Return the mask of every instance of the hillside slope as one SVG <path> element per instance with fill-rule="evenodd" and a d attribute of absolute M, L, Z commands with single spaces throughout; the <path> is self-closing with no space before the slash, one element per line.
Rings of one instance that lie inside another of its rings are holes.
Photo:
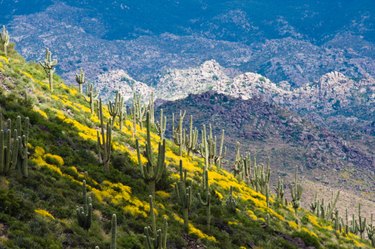
<path fill-rule="evenodd" d="M 229 156 L 234 157 L 234 150 L 237 140 L 242 144 L 243 152 L 249 151 L 261 161 L 266 161 L 267 157 L 271 157 L 272 165 L 281 175 L 293 171 L 296 165 L 306 169 L 304 174 L 312 180 L 328 183 L 332 186 L 341 187 L 350 190 L 356 189 L 372 201 L 375 197 L 373 194 L 375 190 L 374 179 L 374 161 L 371 153 L 365 153 L 357 148 L 356 144 L 351 143 L 322 126 L 318 126 L 292 112 L 258 98 L 243 100 L 212 92 L 207 92 L 202 94 L 192 95 L 179 101 L 167 102 L 158 107 L 168 113 L 178 113 L 181 109 L 194 116 L 195 126 L 200 127 L 206 123 L 213 124 L 215 134 L 220 134 L 221 129 L 226 129 L 227 145 L 230 150 Z M 346 174 L 350 174 L 350 177 L 341 177 Z M 231 161 L 226 167 L 231 167 Z"/>
<path fill-rule="evenodd" d="M 150 210 L 147 186 L 144 182 L 137 164 L 137 154 L 135 148 L 135 137 L 143 149 L 146 141 L 146 130 L 138 126 L 134 139 L 131 131 L 132 123 L 129 116 L 122 131 L 116 122 L 114 126 L 112 145 L 113 149 L 109 171 L 105 171 L 98 161 L 97 150 L 97 131 L 101 123 L 96 114 L 91 114 L 87 98 L 74 88 L 66 86 L 58 76 L 54 76 L 55 90 L 50 93 L 45 74 L 40 65 L 26 62 L 10 48 L 9 59 L 0 54 L 0 110 L 5 119 L 16 120 L 17 116 L 29 117 L 31 123 L 27 147 L 29 148 L 29 177 L 23 177 L 15 170 L 0 178 L 0 248 L 93 248 L 98 245 L 102 248 L 109 248 L 110 240 L 110 217 L 116 212 L 118 221 L 117 238 L 117 248 L 144 248 L 144 227 L 152 222 L 148 214 Z M 211 166 L 208 172 L 209 183 L 211 190 L 211 228 L 207 229 L 205 208 L 200 205 L 195 196 L 198 192 L 202 192 L 201 181 L 204 161 L 196 155 L 188 156 L 184 151 L 183 156 L 178 156 L 178 148 L 173 142 L 166 141 L 166 157 L 167 167 L 156 187 L 156 197 L 154 203 L 158 228 L 162 226 L 162 216 L 169 220 L 167 248 L 348 248 L 370 248 L 369 241 L 351 233 L 345 234 L 334 229 L 331 222 L 318 218 L 307 210 L 299 209 L 295 212 L 290 205 L 277 205 L 274 195 L 270 196 L 268 203 L 266 197 L 224 170 Z M 174 192 L 174 187 L 178 174 L 178 167 L 180 159 L 187 172 L 187 177 L 191 182 L 191 187 L 194 194 L 189 217 L 189 235 L 183 232 L 182 217 Z M 82 180 L 87 181 L 87 188 L 92 198 L 94 208 L 91 227 L 87 232 L 77 224 L 76 207 L 82 205 Z M 234 209 L 227 205 L 230 186 L 233 188 L 233 197 L 236 203 Z M 152 132 L 150 142 L 155 150 L 160 137 Z M 109 118 L 108 108 L 104 108 L 105 120 Z"/>

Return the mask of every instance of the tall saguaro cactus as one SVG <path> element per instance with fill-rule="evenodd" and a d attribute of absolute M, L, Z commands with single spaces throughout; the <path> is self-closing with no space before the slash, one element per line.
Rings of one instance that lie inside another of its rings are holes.
<path fill-rule="evenodd" d="M 30 125 L 29 118 L 25 118 L 24 127 L 22 127 L 22 121 L 20 116 L 17 117 L 16 124 L 16 128 L 12 130 L 12 123 L 9 118 L 5 123 L 1 114 L 0 117 L 0 174 L 7 175 L 10 171 L 13 168 L 19 172 L 23 177 L 28 177 L 28 146 L 27 148 L 29 133 L 29 127 Z"/>
<path fill-rule="evenodd" d="M 112 125 L 116 124 L 115 123 L 115 120 L 118 114 L 119 115 L 121 111 L 121 108 L 122 110 L 124 104 L 124 100 L 120 93 L 118 91 L 117 93 L 114 102 L 110 101 L 109 101 L 108 105 L 108 109 L 110 114 L 112 118 Z"/>
<path fill-rule="evenodd" d="M 173 139 L 175 143 L 175 144 L 179 146 L 179 156 L 182 156 L 183 148 L 185 143 L 184 140 L 185 139 L 183 126 L 184 118 L 186 114 L 186 111 L 180 111 L 178 123 L 178 124 L 177 128 L 174 128 L 174 119 L 173 117 L 172 124 L 173 128 L 172 129 L 173 135 Z"/>
<path fill-rule="evenodd" d="M 165 139 L 164 138 L 165 133 L 166 129 L 167 117 L 164 115 L 163 110 L 162 108 L 160 111 L 160 121 L 156 122 L 156 127 L 158 134 L 159 135 L 161 140 Z"/>
<path fill-rule="evenodd" d="M 87 90 L 87 94 L 89 98 L 90 108 L 91 114 L 95 113 L 94 112 L 95 106 L 95 102 L 97 99 L 99 95 L 99 92 L 95 90 L 94 86 L 91 82 L 90 84 L 88 84 Z"/>
<path fill-rule="evenodd" d="M 7 49 L 9 45 L 10 37 L 8 32 L 5 26 L 3 24 L 1 35 L 0 33 L 1 42 L 3 46 L 3 49 L 5 56 L 8 56 L 8 51 Z"/>
<path fill-rule="evenodd" d="M 150 114 L 147 112 L 146 119 L 147 136 L 146 143 L 146 149 L 143 155 L 147 158 L 147 163 L 143 165 L 141 159 L 141 154 L 140 149 L 139 142 L 140 141 L 136 140 L 137 154 L 138 162 L 142 177 L 147 184 L 149 188 L 149 193 L 155 198 L 155 186 L 157 182 L 159 182 L 166 167 L 165 162 L 165 139 L 161 142 L 159 142 L 158 149 L 158 155 L 156 163 L 153 159 L 152 147 L 151 138 L 151 131 Z"/>
<path fill-rule="evenodd" d="M 279 176 L 277 186 L 275 190 L 276 192 L 276 197 L 277 203 L 279 203 L 281 205 L 285 205 L 285 188 L 283 178 L 282 180 Z"/>
<path fill-rule="evenodd" d="M 200 193 L 198 193 L 198 195 L 199 201 L 202 206 L 206 207 L 206 211 L 207 225 L 208 230 L 210 230 L 211 216 L 211 199 L 210 188 L 208 178 L 208 171 L 209 170 L 205 169 L 202 176 L 202 186 L 203 192 L 205 196 L 203 199 Z"/>
<path fill-rule="evenodd" d="M 100 163 L 102 163 L 105 169 L 105 170 L 109 171 L 110 160 L 112 151 L 112 125 L 110 119 L 108 122 L 105 128 L 104 121 L 102 106 L 102 102 L 100 98 L 99 103 L 99 111 L 100 127 L 100 131 L 97 131 L 97 139 Z"/>
<path fill-rule="evenodd" d="M 180 180 L 176 183 L 175 188 L 178 203 L 179 203 L 181 211 L 183 215 L 184 223 L 184 229 L 187 234 L 189 231 L 189 212 L 192 202 L 192 190 L 191 186 L 187 186 L 189 185 L 186 178 L 187 174 L 186 170 L 183 171 L 182 161 L 180 159 Z"/>
<path fill-rule="evenodd" d="M 12 135 L 12 127 L 11 123 L 12 123 L 10 119 L 8 119 L 7 123 L 0 132 L 0 174 L 4 175 L 8 174 L 11 168 L 16 168 L 18 156 L 20 141 L 19 139 L 17 130 L 15 128 L 13 138 Z"/>
<path fill-rule="evenodd" d="M 189 156 L 192 151 L 197 151 L 199 146 L 198 145 L 198 141 L 199 133 L 197 128 L 193 127 L 193 117 L 191 114 L 190 119 L 189 128 L 189 132 L 185 132 L 185 139 L 184 139 L 186 150 L 187 148 L 187 153 Z"/>
<path fill-rule="evenodd" d="M 234 213 L 236 212 L 237 202 L 233 195 L 233 187 L 231 186 L 229 191 L 229 195 L 226 201 L 226 206 L 227 208 L 230 212 Z"/>
<path fill-rule="evenodd" d="M 167 247 L 167 236 L 168 224 L 166 218 L 164 218 L 163 222 L 163 226 L 161 229 L 157 229 L 156 224 L 156 218 L 154 210 L 153 199 L 152 195 L 149 196 L 150 210 L 150 214 L 149 214 L 151 221 L 151 225 L 144 228 L 145 238 L 145 248 L 148 249 L 166 249 Z"/>
<path fill-rule="evenodd" d="M 85 75 L 85 73 L 81 67 L 79 74 L 78 72 L 75 77 L 77 83 L 78 83 L 79 87 L 79 91 L 82 95 L 83 89 L 83 84 L 87 83 L 86 82 Z"/>
<path fill-rule="evenodd" d="M 55 68 L 58 63 L 58 62 L 56 59 L 52 59 L 52 55 L 51 51 L 47 48 L 46 49 L 45 60 L 41 62 L 40 63 L 40 64 L 44 69 L 47 75 L 49 80 L 49 85 L 51 93 L 53 90 L 53 75 L 55 71 Z"/>
<path fill-rule="evenodd" d="M 133 95 L 132 109 L 133 121 L 133 125 L 135 128 L 137 123 L 142 129 L 143 127 L 143 123 L 146 119 L 146 115 L 148 107 L 142 104 L 141 97 L 139 94 L 135 93 Z"/>
<path fill-rule="evenodd" d="M 19 142 L 19 149 L 17 163 L 17 167 L 18 171 L 25 177 L 28 177 L 28 146 L 29 132 L 30 122 L 28 117 L 27 116 L 24 120 L 24 125 L 22 129 L 22 122 L 21 115 L 17 117 L 16 127 L 18 131 L 19 137 L 18 136 Z"/>
<path fill-rule="evenodd" d="M 117 218 L 116 214 L 114 214 L 112 215 L 111 226 L 111 242 L 110 249 L 117 249 Z"/>
<path fill-rule="evenodd" d="M 360 234 L 360 237 L 363 239 L 364 232 L 366 231 L 366 218 L 364 217 L 362 217 L 361 212 L 361 204 L 359 204 L 358 209 L 358 222 L 356 222 L 357 229 Z"/>
<path fill-rule="evenodd" d="M 83 189 L 83 199 L 84 205 L 76 209 L 78 224 L 83 228 L 86 230 L 89 230 L 90 226 L 91 228 L 92 216 L 92 201 L 91 197 L 87 196 L 86 183 L 86 181 L 84 180 L 82 185 Z"/>
<path fill-rule="evenodd" d="M 375 247 L 375 225 L 373 223 L 373 214 L 371 214 L 371 219 L 369 224 L 368 225 L 366 231 L 367 229 L 367 234 L 369 239 L 372 244 L 373 247 Z"/>
<path fill-rule="evenodd" d="M 303 189 L 301 185 L 299 183 L 297 177 L 297 170 L 296 168 L 295 175 L 295 179 L 294 184 L 290 186 L 291 195 L 292 199 L 292 204 L 296 214 L 297 214 L 298 209 L 301 205 L 301 201 Z"/>

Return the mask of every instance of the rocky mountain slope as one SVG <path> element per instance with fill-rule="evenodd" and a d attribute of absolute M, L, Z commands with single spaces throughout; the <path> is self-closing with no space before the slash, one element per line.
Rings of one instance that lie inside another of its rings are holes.
<path fill-rule="evenodd" d="M 163 238 L 162 248 L 227 248 L 349 248 L 371 248 L 369 240 L 339 229 L 332 221 L 317 217 L 311 212 L 299 207 L 300 194 L 294 195 L 294 211 L 291 202 L 291 197 L 287 194 L 288 204 L 278 204 L 273 190 L 265 187 L 266 195 L 256 191 L 249 184 L 230 173 L 213 165 L 209 167 L 198 154 L 179 153 L 179 147 L 168 139 L 164 146 L 160 145 L 161 138 L 153 131 L 157 128 L 149 123 L 150 129 L 132 123 L 132 117 L 128 116 L 122 121 L 115 117 L 113 125 L 107 125 L 108 133 L 104 132 L 104 124 L 112 120 L 109 109 L 105 105 L 99 112 L 97 103 L 92 113 L 89 103 L 89 97 L 68 86 L 56 75 L 52 78 L 54 87 L 52 91 L 44 70 L 39 64 L 27 62 L 15 52 L 12 44 L 7 58 L 0 52 L 0 105 L 1 123 L 1 150 L 7 154 L 1 161 L 0 182 L 0 247 L 9 249 L 72 248 L 147 248 L 147 239 Z M 150 184 L 141 165 L 153 164 L 151 157 L 166 153 L 158 158 L 165 161 L 165 166 L 155 185 L 155 198 L 150 199 Z M 113 150 L 98 151 L 97 131 L 103 132 L 103 138 Z M 199 199 L 198 193 L 209 196 L 209 213 L 204 200 Z M 184 202 L 183 195 L 176 194 L 175 187 L 179 193 L 193 193 L 185 196 L 192 198 L 190 203 Z M 9 162 L 15 163 L 16 158 L 24 163 L 8 168 L 3 166 Z M 179 168 L 180 161 L 186 172 L 186 180 Z M 17 143 L 25 154 L 14 148 Z M 300 180 L 293 185 L 295 194 Z M 105 158 L 111 159 L 109 164 L 104 163 Z M 239 115 L 238 125 L 243 124 Z M 273 109 L 264 109 L 272 114 Z M 207 217 L 212 218 L 207 226 Z M 12 128 L 15 123 L 18 131 Z M 141 153 L 137 155 L 137 146 Z"/>
<path fill-rule="evenodd" d="M 210 90 L 245 100 L 255 98 L 260 98 L 266 102 L 276 104 L 298 113 L 314 122 L 340 130 L 353 136 L 366 136 L 366 140 L 370 140 L 372 145 L 375 132 L 374 122 L 375 118 L 375 79 L 370 77 L 357 81 L 350 79 L 340 72 L 331 72 L 324 75 L 317 81 L 295 89 L 286 81 L 275 83 L 262 75 L 249 72 L 241 74 L 234 72 L 223 67 L 214 60 L 210 60 L 197 67 L 178 70 L 168 70 L 155 87 L 149 87 L 145 84 L 137 83 L 145 94 L 154 91 L 157 98 L 165 100 L 176 100 L 184 98 L 191 94 L 200 94 Z M 131 90 L 132 84 L 126 82 L 137 82 L 121 70 L 104 74 L 96 81 L 97 87 L 103 91 L 102 95 L 105 99 L 118 89 L 130 99 L 132 95 Z M 105 93 L 114 89 L 110 95 Z M 106 79 L 110 79 L 110 83 Z"/>
<path fill-rule="evenodd" d="M 158 107 L 169 113 L 177 113 L 182 109 L 193 115 L 197 127 L 207 123 L 212 123 L 216 134 L 220 134 L 220 128 L 225 129 L 228 139 L 228 146 L 233 153 L 236 141 L 242 144 L 244 154 L 247 150 L 258 156 L 260 161 L 266 161 L 267 157 L 271 157 L 275 168 L 282 173 L 291 172 L 297 164 L 306 170 L 305 175 L 313 180 L 325 182 L 348 189 L 355 189 L 366 192 L 371 198 L 375 197 L 374 173 L 375 167 L 373 154 L 357 148 L 356 144 L 344 139 L 328 129 L 314 124 L 294 113 L 258 98 L 253 98 L 249 100 L 243 100 L 212 92 L 208 92 L 198 95 L 190 95 L 184 99 L 172 102 L 167 102 Z M 344 180 L 341 176 L 345 172 L 350 172 L 350 178 Z M 358 184 L 359 179 L 364 184 Z M 229 163 L 228 168 L 233 167 Z M 231 159 L 235 155 L 231 154 Z"/>
<path fill-rule="evenodd" d="M 243 4 L 239 1 L 229 0 L 211 1 L 171 1 L 151 4 L 146 1 L 100 1 L 52 0 L 33 1 L 28 8 L 12 0 L 0 2 L 0 10 L 4 17 L 3 22 L 10 27 L 15 40 L 19 45 L 18 49 L 28 60 L 39 60 L 45 47 L 50 47 L 60 60 L 59 70 L 68 83 L 73 82 L 76 66 L 84 68 L 92 79 L 109 70 L 125 70 L 135 79 L 154 86 L 167 69 L 181 69 L 198 66 L 208 60 L 214 59 L 225 67 L 241 72 L 255 72 L 263 75 L 275 82 L 287 81 L 294 86 L 302 86 L 309 82 L 318 81 L 323 74 L 333 71 L 341 72 L 351 78 L 358 80 L 369 76 L 374 77 L 375 57 L 374 13 L 375 5 L 372 0 L 353 1 L 313 2 L 305 0 L 300 2 L 288 1 L 280 5 L 271 0 L 253 1 Z M 336 13 L 334 20 L 331 13 Z"/>

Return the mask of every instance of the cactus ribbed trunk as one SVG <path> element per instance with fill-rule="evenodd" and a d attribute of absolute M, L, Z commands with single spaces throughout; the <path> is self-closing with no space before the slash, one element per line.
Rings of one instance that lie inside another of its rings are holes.
<path fill-rule="evenodd" d="M 186 233 L 189 233 L 189 216 L 188 211 L 189 213 L 188 209 L 184 208 L 186 209 L 183 209 L 183 213 L 184 225 L 184 229 Z"/>
<path fill-rule="evenodd" d="M 52 93 L 53 89 L 53 74 L 52 70 L 49 70 L 48 77 L 49 75 L 49 84 L 50 90 Z"/>
<path fill-rule="evenodd" d="M 150 196 L 151 194 L 154 199 L 155 197 L 155 181 L 151 181 L 148 183 L 149 192 Z"/>

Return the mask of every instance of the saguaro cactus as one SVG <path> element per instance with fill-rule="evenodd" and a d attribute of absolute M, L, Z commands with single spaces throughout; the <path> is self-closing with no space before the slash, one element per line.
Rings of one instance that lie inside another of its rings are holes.
<path fill-rule="evenodd" d="M 0 35 L 2 46 L 3 44 L 3 49 L 5 56 L 8 56 L 8 52 L 7 49 L 9 45 L 10 37 L 8 32 L 5 26 L 3 24 L 1 35 Z"/>
<path fill-rule="evenodd" d="M 297 214 L 298 208 L 300 207 L 301 203 L 302 194 L 303 190 L 302 186 L 299 183 L 297 177 L 297 170 L 296 168 L 295 175 L 295 179 L 294 184 L 290 186 L 291 195 L 292 199 L 292 204 L 296 214 Z"/>
<path fill-rule="evenodd" d="M 132 114 L 133 116 L 133 126 L 135 127 L 137 123 L 141 128 L 143 128 L 143 122 L 146 120 L 147 106 L 143 105 L 141 100 L 141 96 L 138 94 L 134 93 L 133 96 Z"/>
<path fill-rule="evenodd" d="M 229 211 L 233 213 L 235 213 L 236 212 L 237 202 L 233 195 L 233 187 L 231 186 L 229 191 L 229 195 L 227 199 L 226 200 L 226 206 Z"/>
<path fill-rule="evenodd" d="M 153 159 L 151 137 L 151 130 L 150 115 L 151 114 L 147 113 L 146 118 L 147 135 L 146 144 L 146 149 L 143 155 L 147 158 L 147 163 L 143 166 L 141 159 L 141 154 L 140 149 L 139 142 L 140 141 L 136 140 L 137 154 L 138 162 L 142 177 L 147 184 L 148 184 L 150 196 L 151 195 L 155 198 L 155 186 L 157 182 L 159 182 L 166 167 L 165 162 L 165 139 L 161 142 L 159 142 L 158 149 L 158 153 L 157 162 L 155 163 Z"/>
<path fill-rule="evenodd" d="M 371 214 L 371 221 L 367 227 L 367 234 L 370 241 L 371 242 L 373 247 L 375 247 L 375 226 L 373 224 L 373 214 Z"/>
<path fill-rule="evenodd" d="M 219 152 L 217 149 L 217 140 L 216 136 L 213 136 L 213 131 L 212 126 L 213 125 L 209 124 L 209 132 L 207 140 L 207 145 L 209 149 L 209 163 L 210 165 L 215 164 L 220 168 L 221 168 L 221 163 L 223 158 L 224 140 L 225 136 L 225 132 L 223 129 L 222 131 L 219 148 Z"/>
<path fill-rule="evenodd" d="M 164 115 L 163 110 L 162 108 L 160 111 L 160 121 L 158 122 L 156 122 L 156 127 L 158 134 L 159 135 L 161 140 L 165 139 L 164 138 L 165 133 L 166 129 L 167 117 Z"/>
<path fill-rule="evenodd" d="M 22 129 L 22 123 L 21 116 L 19 116 L 18 115 L 16 125 L 17 123 L 17 129 L 19 132 L 19 138 L 18 136 L 19 142 L 19 149 L 17 163 L 17 168 L 22 175 L 22 176 L 27 177 L 28 177 L 28 146 L 29 132 L 30 122 L 28 117 L 25 118 L 24 122 L 24 126 Z"/>
<path fill-rule="evenodd" d="M 78 72 L 75 77 L 77 83 L 78 83 L 79 87 L 79 91 L 82 95 L 83 89 L 83 84 L 87 83 L 86 82 L 85 75 L 85 73 L 81 67 L 79 74 Z"/>
<path fill-rule="evenodd" d="M 208 230 L 210 229 L 211 217 L 211 199 L 210 188 L 208 178 L 208 173 L 207 169 L 205 169 L 202 176 L 202 188 L 205 196 L 203 199 L 200 193 L 198 193 L 198 197 L 199 201 L 202 206 L 206 207 L 206 211 L 207 225 Z"/>
<path fill-rule="evenodd" d="M 110 101 L 109 100 L 108 106 L 108 110 L 112 118 L 112 125 L 116 124 L 115 123 L 116 116 L 119 115 L 121 110 L 122 110 L 124 104 L 124 100 L 120 93 L 117 93 L 114 102 Z"/>
<path fill-rule="evenodd" d="M 148 107 L 148 111 L 150 115 L 150 123 L 153 125 L 155 122 L 155 118 L 154 103 L 154 93 L 152 92 L 149 99 Z"/>
<path fill-rule="evenodd" d="M 186 115 L 186 111 L 180 111 L 178 123 L 178 124 L 177 128 L 174 128 L 174 114 L 173 117 L 172 124 L 173 128 L 172 129 L 173 135 L 173 139 L 175 143 L 175 144 L 179 146 L 179 155 L 182 156 L 183 148 L 185 144 L 184 138 L 185 140 L 183 124 L 185 115 Z"/>
<path fill-rule="evenodd" d="M 86 183 L 86 181 L 84 180 L 82 185 L 83 189 L 83 198 L 84 206 L 79 207 L 78 206 L 76 210 L 78 223 L 80 226 L 86 230 L 89 230 L 90 226 L 91 228 L 92 216 L 92 202 L 91 197 L 87 196 Z"/>
<path fill-rule="evenodd" d="M 111 226 L 111 244 L 110 249 L 117 249 L 117 218 L 116 214 L 114 214 L 112 215 Z"/>
<path fill-rule="evenodd" d="M 44 69 L 48 77 L 49 81 L 50 92 L 51 91 L 53 91 L 53 75 L 55 71 L 55 67 L 58 63 L 58 61 L 54 59 L 53 61 L 52 57 L 52 54 L 48 48 L 46 48 L 46 52 L 45 59 L 44 61 L 40 62 L 40 64 Z"/>
<path fill-rule="evenodd" d="M 241 171 L 242 173 L 242 168 L 243 164 L 242 163 L 242 159 L 240 151 L 240 144 L 237 140 L 236 145 L 235 154 L 235 158 L 232 169 L 233 170 L 233 174 L 237 177 L 240 177 Z"/>
<path fill-rule="evenodd" d="M 180 180 L 176 183 L 175 188 L 178 203 L 179 203 L 181 211 L 183 215 L 184 223 L 184 229 L 187 234 L 189 231 L 189 212 L 192 202 L 192 189 L 189 185 L 186 178 L 187 174 L 186 170 L 183 171 L 182 161 L 180 159 Z"/>
<path fill-rule="evenodd" d="M 186 132 L 185 130 L 185 137 L 184 141 L 185 143 L 185 147 L 189 156 L 192 151 L 197 151 L 199 147 L 198 144 L 198 139 L 199 133 L 197 128 L 193 127 L 193 116 L 191 115 L 190 117 L 189 132 Z"/>
<path fill-rule="evenodd" d="M 99 154 L 99 160 L 103 165 L 106 170 L 109 171 L 110 160 L 112 151 L 112 125 L 110 119 L 108 122 L 106 126 L 107 127 L 105 127 L 103 119 L 102 102 L 100 98 L 99 103 L 99 109 L 100 129 L 100 133 L 98 130 L 97 133 L 98 150 Z"/>
<path fill-rule="evenodd" d="M 154 211 L 153 198 L 150 194 L 149 198 L 150 200 L 150 212 L 151 226 L 148 226 L 144 228 L 145 238 L 145 248 L 150 249 L 166 249 L 167 247 L 167 238 L 168 224 L 166 218 L 163 219 L 163 225 L 162 229 L 157 229 L 156 224 L 156 217 Z"/>
<path fill-rule="evenodd" d="M 358 209 L 358 222 L 356 223 L 357 229 L 360 234 L 360 237 L 363 239 L 364 232 L 366 231 L 366 218 L 362 217 L 361 212 L 361 204 L 359 204 Z"/>
<path fill-rule="evenodd" d="M 281 205 L 285 205 L 285 188 L 283 178 L 282 180 L 279 176 L 277 186 L 275 190 L 276 192 L 276 198 L 277 202 Z"/>
<path fill-rule="evenodd" d="M 16 168 L 19 151 L 20 142 L 17 130 L 15 128 L 14 132 L 14 136 L 12 138 L 11 124 L 11 120 L 9 119 L 8 118 L 6 130 L 4 126 L 3 128 L 4 129 L 0 131 L 0 174 L 4 175 L 8 174 L 11 168 Z"/>
<path fill-rule="evenodd" d="M 254 189 L 255 187 L 256 191 L 260 192 L 265 195 L 266 189 L 266 188 L 269 184 L 270 180 L 270 166 L 268 162 L 267 167 L 266 169 L 263 164 L 259 165 L 257 163 L 256 158 L 254 158 L 254 162 L 253 173 L 251 179 L 251 183 Z"/>
<path fill-rule="evenodd" d="M 95 90 L 94 86 L 91 82 L 89 85 L 88 83 L 87 91 L 87 95 L 89 96 L 90 110 L 92 115 L 94 112 L 95 106 L 95 102 L 97 99 L 99 95 L 99 92 Z"/>

